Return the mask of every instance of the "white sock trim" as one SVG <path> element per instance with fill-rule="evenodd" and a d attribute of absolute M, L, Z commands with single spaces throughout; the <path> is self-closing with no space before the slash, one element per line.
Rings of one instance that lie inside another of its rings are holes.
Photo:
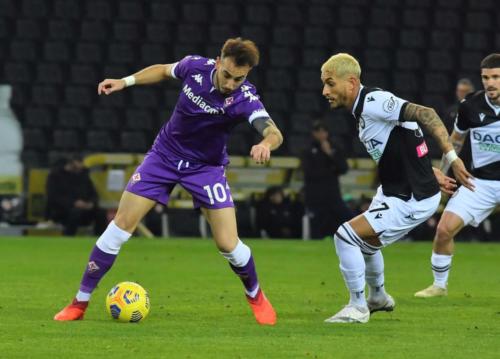
<path fill-rule="evenodd" d="M 116 225 L 114 221 L 111 221 L 106 229 L 99 238 L 96 243 L 96 246 L 101 250 L 106 253 L 115 255 L 118 254 L 123 243 L 125 243 L 131 236 L 131 234 L 123 230 Z"/>
<path fill-rule="evenodd" d="M 91 296 L 91 293 L 89 293 L 83 292 L 79 290 L 77 294 L 76 295 L 76 300 L 81 302 L 84 301 L 89 301 Z"/>
<path fill-rule="evenodd" d="M 451 267 L 452 259 L 453 255 L 439 254 L 432 252 L 431 259 L 431 266 L 433 271 L 434 281 L 434 285 L 442 288 L 446 288 Z"/>
<path fill-rule="evenodd" d="M 222 256 L 224 256 L 230 263 L 236 267 L 241 267 L 245 266 L 248 262 L 251 256 L 251 252 L 250 248 L 246 245 L 238 238 L 238 242 L 234 250 L 230 253 L 220 252 Z"/>

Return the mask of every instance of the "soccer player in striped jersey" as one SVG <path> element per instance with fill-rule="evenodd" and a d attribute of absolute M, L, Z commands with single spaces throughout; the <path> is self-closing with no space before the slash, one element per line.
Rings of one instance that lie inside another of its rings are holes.
<path fill-rule="evenodd" d="M 329 323 L 367 323 L 371 313 L 378 311 L 393 311 L 396 302 L 384 289 L 384 263 L 381 249 L 403 237 L 412 229 L 429 218 L 436 210 L 441 199 L 440 188 L 448 193 L 455 187 L 454 180 L 443 175 L 441 171 L 432 167 L 426 142 L 419 124 L 423 125 L 432 135 L 448 158 L 453 160 L 451 165 L 457 179 L 468 186 L 470 174 L 465 169 L 463 163 L 456 155 L 449 140 L 447 131 L 439 117 L 433 109 L 411 103 L 381 89 L 365 87 L 360 82 L 361 69 L 357 60 L 349 54 L 336 54 L 326 61 L 321 68 L 321 79 L 324 85 L 323 93 L 332 108 L 344 107 L 350 111 L 357 122 L 359 137 L 370 155 L 377 163 L 379 177 L 381 184 L 368 210 L 340 226 L 334 236 L 334 243 L 340 262 L 340 269 L 350 293 L 350 302 L 337 313 L 325 321 Z M 366 283 L 370 289 L 367 299 L 364 292 Z"/>

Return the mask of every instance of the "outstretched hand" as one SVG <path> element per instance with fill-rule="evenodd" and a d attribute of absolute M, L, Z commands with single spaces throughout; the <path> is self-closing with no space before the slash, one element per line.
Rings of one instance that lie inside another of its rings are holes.
<path fill-rule="evenodd" d="M 451 167 L 453 171 L 455 177 L 458 181 L 460 183 L 467 188 L 472 191 L 474 191 L 474 186 L 471 180 L 474 177 L 467 171 L 463 162 L 460 158 L 456 158 L 451 164 Z"/>
<path fill-rule="evenodd" d="M 438 169 L 433 167 L 434 174 L 438 182 L 441 191 L 448 194 L 452 195 L 457 187 L 456 181 L 452 178 L 445 175 L 442 171 Z"/>
<path fill-rule="evenodd" d="M 269 161 L 270 159 L 270 147 L 264 144 L 257 144 L 251 147 L 250 155 L 254 161 L 258 164 L 263 164 Z"/>
<path fill-rule="evenodd" d="M 122 90 L 125 86 L 125 81 L 121 79 L 105 79 L 105 80 L 100 83 L 99 83 L 97 92 L 100 96 L 103 93 L 107 95 L 108 95 L 116 91 L 118 91 Z"/>

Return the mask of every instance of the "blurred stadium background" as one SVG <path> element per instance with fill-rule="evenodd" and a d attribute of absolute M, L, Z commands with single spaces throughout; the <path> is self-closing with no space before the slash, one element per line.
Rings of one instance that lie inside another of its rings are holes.
<path fill-rule="evenodd" d="M 216 57 L 223 42 L 229 37 L 241 36 L 254 40 L 261 50 L 261 65 L 251 73 L 250 80 L 256 85 L 266 107 L 284 134 L 285 142 L 267 167 L 254 167 L 247 159 L 250 146 L 259 138 L 250 126 L 238 126 L 230 139 L 229 150 L 232 160 L 228 175 L 237 202 L 240 230 L 244 236 L 256 236 L 254 203 L 269 186 L 282 185 L 289 196 L 299 199 L 303 183 L 300 165 L 300 155 L 309 142 L 311 125 L 314 120 L 324 119 L 331 128 L 334 139 L 342 143 L 347 150 L 351 170 L 341 180 L 345 197 L 357 200 L 361 195 L 371 196 L 376 185 L 374 166 L 357 138 L 354 122 L 346 111 L 330 111 L 321 94 L 319 67 L 332 54 L 343 50 L 359 58 L 363 71 L 361 82 L 389 90 L 406 99 L 432 107 L 444 116 L 453 101 L 457 79 L 469 77 L 480 90 L 479 63 L 484 56 L 500 48 L 498 2 L 491 0 L 289 0 L 219 1 L 197 0 L 174 1 L 106 0 L 0 0 L 0 83 L 11 87 L 2 93 L 21 127 L 23 137 L 3 136 L 0 156 L 19 153 L 20 164 L 0 169 L 1 222 L 0 234 L 58 234 L 57 228 L 37 228 L 35 224 L 44 221 L 45 181 L 50 166 L 69 154 L 83 154 L 99 193 L 102 206 L 112 211 L 121 193 L 120 180 L 127 179 L 151 144 L 158 129 L 168 118 L 178 96 L 179 84 L 173 81 L 156 86 L 134 87 L 108 97 L 97 97 L 97 83 L 105 78 L 121 78 L 151 64 L 173 62 L 190 53 Z M 162 233 L 170 235 L 205 235 L 206 227 L 189 208 L 191 203 L 187 194 L 180 190 L 175 193 L 162 226 Z M 466 232 L 470 238 L 497 238 L 499 223 L 494 216 L 480 232 Z M 437 161 L 440 156 L 439 149 L 430 141 L 430 151 Z"/>

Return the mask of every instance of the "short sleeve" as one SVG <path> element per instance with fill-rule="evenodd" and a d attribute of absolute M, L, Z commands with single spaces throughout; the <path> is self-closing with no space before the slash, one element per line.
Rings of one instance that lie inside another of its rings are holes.
<path fill-rule="evenodd" d="M 175 78 L 177 79 L 184 80 L 187 75 L 197 59 L 199 59 L 199 57 L 188 55 L 181 60 L 173 64 L 171 71 L 171 75 Z"/>
<path fill-rule="evenodd" d="M 241 100 L 237 106 L 237 112 L 238 116 L 244 118 L 251 124 L 255 119 L 260 118 L 271 118 L 261 101 L 259 96 L 256 92 L 255 87 L 246 85 L 241 86 L 242 95 Z"/>
<path fill-rule="evenodd" d="M 454 130 L 457 132 L 461 134 L 468 132 L 470 128 L 470 123 L 469 118 L 470 118 L 467 106 L 467 104 L 464 99 L 459 105 L 456 118 L 455 119 Z"/>
<path fill-rule="evenodd" d="M 368 115 L 373 118 L 388 121 L 404 121 L 403 117 L 405 108 L 408 102 L 407 101 L 396 96 L 390 92 L 384 91 L 374 91 L 368 93 L 365 97 L 363 111 L 363 113 Z"/>

